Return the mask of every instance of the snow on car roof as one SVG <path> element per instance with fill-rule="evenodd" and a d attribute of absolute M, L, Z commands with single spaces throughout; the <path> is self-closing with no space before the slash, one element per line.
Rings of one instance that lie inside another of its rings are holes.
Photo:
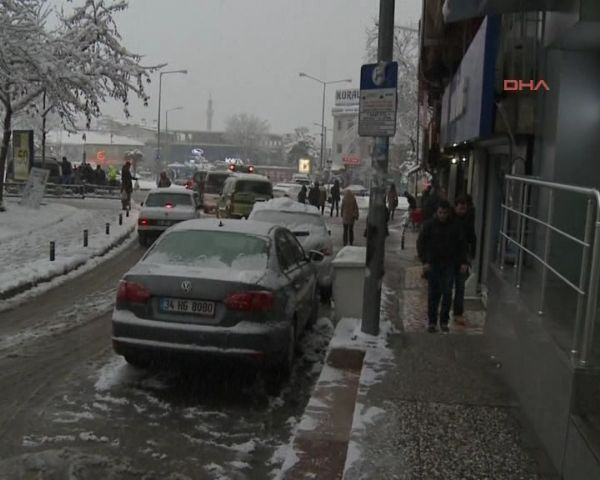
<path fill-rule="evenodd" d="M 262 202 L 256 202 L 253 208 L 253 211 L 267 210 L 311 214 L 320 216 L 319 210 L 314 206 L 303 204 L 286 197 L 281 197 Z"/>
<path fill-rule="evenodd" d="M 179 223 L 172 227 L 170 231 L 201 230 L 216 230 L 235 233 L 242 233 L 260 236 L 268 236 L 273 229 L 278 227 L 270 223 L 251 220 L 225 219 L 206 218 L 204 219 L 190 220 Z"/>
<path fill-rule="evenodd" d="M 188 189 L 182 186 L 172 185 L 170 187 L 154 188 L 149 191 L 148 194 L 159 193 L 163 193 L 167 192 L 170 194 L 182 194 L 184 193 L 189 194 L 193 194 L 193 191 Z"/>

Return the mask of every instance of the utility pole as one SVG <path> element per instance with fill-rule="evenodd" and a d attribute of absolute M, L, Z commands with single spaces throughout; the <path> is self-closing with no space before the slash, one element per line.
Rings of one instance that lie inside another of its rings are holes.
<path fill-rule="evenodd" d="M 389 137 L 375 137 L 373 160 L 374 175 L 371 184 L 369 211 L 367 222 L 367 244 L 366 263 L 367 271 L 364 285 L 363 316 L 361 327 L 363 333 L 374 335 L 379 335 L 381 292 L 384 268 L 386 230 L 387 219 L 385 213 L 386 179 L 388 169 L 389 147 Z M 392 62 L 393 56 L 394 20 L 395 0 L 380 0 L 378 46 L 378 62 Z"/>

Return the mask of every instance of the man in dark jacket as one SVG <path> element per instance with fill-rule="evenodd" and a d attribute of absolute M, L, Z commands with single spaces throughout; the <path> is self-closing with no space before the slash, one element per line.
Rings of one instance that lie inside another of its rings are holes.
<path fill-rule="evenodd" d="M 452 286 L 456 268 L 465 274 L 468 270 L 467 255 L 467 244 L 462 230 L 458 222 L 451 219 L 451 205 L 443 199 L 438 205 L 435 216 L 424 224 L 417 242 L 418 251 L 428 283 L 428 332 L 433 333 L 437 330 L 438 316 L 438 309 L 441 298 L 442 302 L 440 325 L 442 332 L 448 333 L 449 314 L 452 302 Z"/>
<path fill-rule="evenodd" d="M 331 207 L 330 216 L 331 218 L 335 207 L 336 213 L 336 217 L 340 216 L 339 215 L 339 207 L 341 196 L 340 182 L 336 178 L 330 192 L 331 200 Z"/>
<path fill-rule="evenodd" d="M 467 246 L 467 255 L 469 265 L 476 253 L 476 236 L 474 228 L 474 223 L 469 213 L 468 200 L 464 197 L 459 197 L 455 202 L 455 219 L 461 230 Z M 454 276 L 454 293 L 453 310 L 454 322 L 458 325 L 464 325 L 463 312 L 464 314 L 464 303 L 465 283 L 468 276 L 468 272 L 462 272 L 457 266 Z"/>
<path fill-rule="evenodd" d="M 137 180 L 137 178 L 133 177 L 131 173 L 131 162 L 127 160 L 122 168 L 121 175 L 121 189 L 122 195 L 121 195 L 123 210 L 131 209 L 131 196 L 133 189 L 133 180 Z"/>
<path fill-rule="evenodd" d="M 61 165 L 62 171 L 62 178 L 63 184 L 68 184 L 72 183 L 72 179 L 73 173 L 72 165 L 67 159 L 65 156 L 63 156 Z"/>
<path fill-rule="evenodd" d="M 302 185 L 302 186 L 297 198 L 298 202 L 304 204 L 306 203 L 307 195 L 307 189 L 305 185 Z"/>
<path fill-rule="evenodd" d="M 308 200 L 309 204 L 317 208 L 319 208 L 320 193 L 319 189 L 319 185 L 318 181 L 315 181 L 313 186 L 310 189 L 308 195 Z"/>

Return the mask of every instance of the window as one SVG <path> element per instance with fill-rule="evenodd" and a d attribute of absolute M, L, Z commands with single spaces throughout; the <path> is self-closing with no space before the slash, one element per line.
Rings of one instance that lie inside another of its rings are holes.
<path fill-rule="evenodd" d="M 342 130 L 342 121 L 340 120 L 338 120 L 337 124 L 337 128 L 338 130 Z"/>
<path fill-rule="evenodd" d="M 267 195 L 272 195 L 272 187 L 271 183 L 263 181 L 250 181 L 244 180 L 242 181 L 238 181 L 235 189 L 236 193 L 243 192 L 250 192 L 258 194 Z"/>
<path fill-rule="evenodd" d="M 336 147 L 336 152 L 339 154 L 343 153 L 342 152 L 342 144 L 337 144 Z"/>
<path fill-rule="evenodd" d="M 191 206 L 192 204 L 191 196 L 187 194 L 161 193 L 149 194 L 146 200 L 145 206 L 150 207 L 163 207 L 169 204 L 176 206 Z"/>
<path fill-rule="evenodd" d="M 354 120 L 349 120 L 348 123 L 347 129 L 349 130 L 353 129 L 354 125 Z"/>
<path fill-rule="evenodd" d="M 287 238 L 289 245 L 290 253 L 293 258 L 295 263 L 300 263 L 306 261 L 306 256 L 304 250 L 294 235 L 287 231 L 283 233 Z"/>
<path fill-rule="evenodd" d="M 278 260 L 281 267 L 283 271 L 291 269 L 296 263 L 294 254 L 290 245 L 288 237 L 284 235 L 284 233 L 281 229 L 276 235 L 275 240 Z"/>

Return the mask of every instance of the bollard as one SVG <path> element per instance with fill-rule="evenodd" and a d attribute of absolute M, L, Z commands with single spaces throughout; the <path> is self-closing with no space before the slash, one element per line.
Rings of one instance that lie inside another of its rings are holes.
<path fill-rule="evenodd" d="M 119 215 L 119 225 L 122 225 L 123 223 L 123 216 L 121 212 Z"/>
<path fill-rule="evenodd" d="M 106 223 L 105 226 L 105 231 L 106 235 L 109 235 L 110 233 L 110 223 Z"/>
<path fill-rule="evenodd" d="M 52 241 L 50 243 L 50 260 L 51 262 L 55 261 L 55 243 L 56 242 Z"/>
<path fill-rule="evenodd" d="M 86 228 L 83 232 L 83 245 L 84 247 L 88 247 L 88 231 Z"/>
<path fill-rule="evenodd" d="M 129 217 L 129 211 L 127 208 L 126 213 L 126 217 Z"/>

